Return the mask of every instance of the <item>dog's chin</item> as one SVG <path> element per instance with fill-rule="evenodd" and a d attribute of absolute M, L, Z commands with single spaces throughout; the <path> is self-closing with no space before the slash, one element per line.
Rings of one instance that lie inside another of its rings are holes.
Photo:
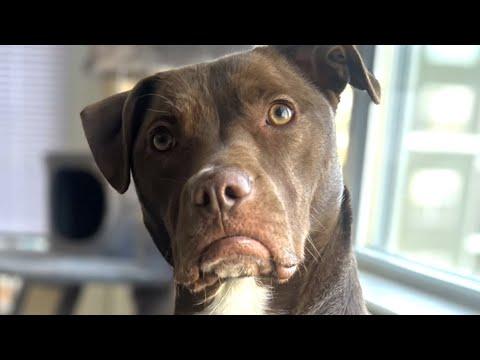
<path fill-rule="evenodd" d="M 199 260 L 199 269 L 201 275 L 197 281 L 189 286 L 193 292 L 198 292 L 223 280 L 227 279 L 245 277 L 270 278 L 279 283 L 284 283 L 292 276 L 296 269 L 296 266 L 281 266 L 272 261 L 273 257 L 269 249 L 259 241 L 251 238 L 240 236 L 234 236 L 217 240 L 207 247 L 202 253 Z"/>

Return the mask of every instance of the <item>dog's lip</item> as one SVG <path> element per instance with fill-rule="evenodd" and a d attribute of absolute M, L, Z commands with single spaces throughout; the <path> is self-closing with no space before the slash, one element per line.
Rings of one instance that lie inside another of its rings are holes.
<path fill-rule="evenodd" d="M 241 252 L 242 254 L 254 256 L 270 261 L 271 253 L 269 249 L 261 241 L 247 236 L 239 235 L 232 236 L 226 236 L 214 241 L 201 251 L 200 262 L 203 263 L 207 262 L 216 257 L 221 255 L 220 252 L 226 248 L 227 256 L 229 252 Z"/>
<path fill-rule="evenodd" d="M 203 249 L 199 258 L 200 264 L 200 268 L 202 268 L 202 264 L 205 264 L 218 258 L 223 255 L 229 255 L 230 253 L 237 252 L 241 253 L 242 255 L 253 256 L 265 263 L 269 261 L 274 268 L 280 282 L 285 282 L 294 274 L 297 268 L 297 262 L 287 263 L 283 263 L 274 261 L 273 253 L 268 246 L 258 239 L 242 235 L 235 235 L 233 236 L 225 236 L 214 241 Z M 225 254 L 219 254 L 222 249 L 227 249 Z"/>

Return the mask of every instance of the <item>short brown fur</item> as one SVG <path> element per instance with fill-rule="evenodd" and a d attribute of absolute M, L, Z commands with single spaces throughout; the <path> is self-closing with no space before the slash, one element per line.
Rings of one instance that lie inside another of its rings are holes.
<path fill-rule="evenodd" d="M 260 274 L 250 258 L 238 257 L 238 262 L 245 262 L 242 276 L 257 276 L 263 283 L 272 287 L 273 298 L 270 304 L 270 314 L 366 314 L 350 239 L 351 216 L 348 192 L 344 186 L 336 149 L 334 114 L 342 91 L 348 83 L 369 93 L 373 101 L 379 102 L 380 90 L 377 80 L 366 69 L 355 47 L 350 45 L 336 46 L 278 45 L 257 48 L 249 52 L 229 56 L 210 63 L 196 65 L 157 74 L 145 79 L 130 92 L 120 94 L 87 107 L 82 113 L 84 129 L 97 164 L 111 184 L 120 192 L 126 191 L 131 171 L 143 211 L 145 223 L 159 249 L 173 266 L 177 285 L 176 313 L 195 313 L 209 304 L 195 305 L 214 291 L 222 279 L 202 272 L 201 261 L 203 252 L 213 243 L 227 236 L 242 236 L 258 240 L 271 252 L 271 271 Z M 220 207 L 215 212 L 202 210 L 192 202 L 193 194 L 208 181 L 229 178 L 233 175 L 250 179 L 253 191 L 227 209 Z M 295 110 L 295 120 L 281 127 L 271 126 L 266 119 L 269 106 L 279 100 L 288 102 Z M 152 136 L 159 127 L 168 128 L 177 143 L 168 153 L 158 152 L 152 145 Z M 287 278 L 280 278 L 280 269 L 297 269 Z"/>

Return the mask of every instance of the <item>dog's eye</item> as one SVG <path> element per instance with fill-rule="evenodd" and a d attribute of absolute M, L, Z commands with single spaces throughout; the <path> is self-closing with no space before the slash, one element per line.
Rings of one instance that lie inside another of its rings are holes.
<path fill-rule="evenodd" d="M 288 123 L 293 119 L 294 115 L 294 111 L 287 105 L 282 103 L 278 103 L 272 105 L 268 113 L 268 121 L 271 125 L 275 125 L 279 126 L 284 125 Z"/>
<path fill-rule="evenodd" d="M 152 140 L 153 146 L 159 151 L 163 151 L 161 152 L 167 151 L 171 149 L 175 146 L 175 139 L 171 133 L 167 128 L 163 127 L 157 130 L 153 136 Z"/>

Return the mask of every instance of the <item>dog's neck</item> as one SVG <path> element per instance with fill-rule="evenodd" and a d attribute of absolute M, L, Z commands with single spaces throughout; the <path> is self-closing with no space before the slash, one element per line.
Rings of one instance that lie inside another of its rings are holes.
<path fill-rule="evenodd" d="M 267 284 L 252 278 L 231 279 L 203 294 L 193 295 L 187 290 L 181 287 L 177 288 L 176 314 L 234 314 L 238 315 L 249 314 L 257 315 L 264 314 L 367 314 L 358 278 L 355 258 L 353 254 L 351 240 L 351 212 L 348 192 L 345 188 L 341 205 L 336 216 L 337 220 L 331 229 L 323 233 L 311 234 L 311 243 L 305 245 L 311 247 L 306 252 L 305 260 L 292 279 L 285 284 Z"/>

